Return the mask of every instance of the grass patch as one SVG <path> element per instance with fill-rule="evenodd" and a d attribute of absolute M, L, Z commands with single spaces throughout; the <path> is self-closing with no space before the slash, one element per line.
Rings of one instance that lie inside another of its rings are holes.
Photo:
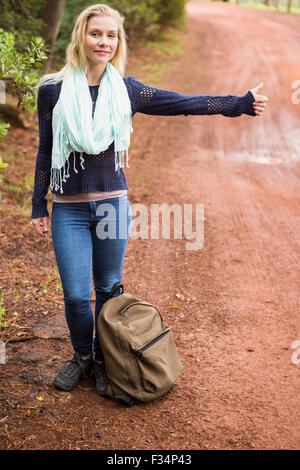
<path fill-rule="evenodd" d="M 5 327 L 7 327 L 7 320 L 4 318 L 8 315 L 7 314 L 4 304 L 4 290 L 1 294 L 0 301 L 0 331 Z"/>
<path fill-rule="evenodd" d="M 279 3 L 278 7 L 275 5 L 265 5 L 264 3 L 256 2 L 249 2 L 246 0 L 241 0 L 240 3 L 235 3 L 236 5 L 253 8 L 266 9 L 264 10 L 276 11 L 279 13 L 300 14 L 300 6 L 296 4 L 296 0 L 292 1 L 291 9 L 289 12 L 287 9 L 287 2 L 285 1 L 279 1 Z M 223 4 L 227 2 L 225 2 L 221 0 L 214 0 L 214 3 L 221 3 Z M 235 4 L 230 1 L 226 3 L 233 4 Z"/>
<path fill-rule="evenodd" d="M 300 14 L 300 7 L 292 5 L 291 9 L 289 12 L 287 9 L 287 5 L 285 4 L 280 4 L 280 2 L 278 8 L 274 5 L 270 5 L 268 6 L 264 4 L 258 3 L 241 3 L 242 6 L 249 7 L 258 8 L 267 10 L 276 11 L 280 13 L 299 14 Z"/>
<path fill-rule="evenodd" d="M 25 189 L 29 191 L 33 191 L 34 185 L 34 179 L 35 175 L 31 173 L 29 173 L 25 176 L 24 185 Z"/>
<path fill-rule="evenodd" d="M 188 39 L 186 34 L 182 28 L 178 29 L 170 27 L 159 34 L 157 41 L 146 41 L 142 44 L 147 48 L 148 54 L 148 60 L 139 64 L 139 74 L 141 81 L 153 83 L 153 85 L 161 81 L 166 71 L 170 66 L 170 65 L 179 55 L 183 54 L 186 47 L 186 42 Z"/>
<path fill-rule="evenodd" d="M 27 159 L 26 155 L 23 151 L 15 153 L 9 154 L 5 154 L 5 162 L 10 163 L 8 162 L 21 161 L 26 161 Z"/>
<path fill-rule="evenodd" d="M 20 195 L 19 194 L 23 189 L 22 185 L 18 185 L 11 183 L 6 183 L 4 179 L 3 186 L 3 190 L 4 188 L 5 192 L 10 192 L 15 193 L 16 196 Z"/>

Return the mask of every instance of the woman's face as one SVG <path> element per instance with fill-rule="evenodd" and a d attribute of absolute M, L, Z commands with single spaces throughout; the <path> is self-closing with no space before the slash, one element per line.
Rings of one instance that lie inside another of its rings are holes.
<path fill-rule="evenodd" d="M 85 39 L 86 37 L 86 53 L 89 60 L 94 64 L 104 64 L 111 60 L 114 56 L 118 45 L 118 27 L 114 19 L 109 16 L 94 16 L 89 19 L 87 25 Z M 97 52 L 99 51 L 106 51 L 104 52 Z"/>

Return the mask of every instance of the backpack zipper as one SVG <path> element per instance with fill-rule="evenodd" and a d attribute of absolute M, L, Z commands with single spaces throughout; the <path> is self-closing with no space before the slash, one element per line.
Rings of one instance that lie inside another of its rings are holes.
<path fill-rule="evenodd" d="M 141 302 L 135 302 L 127 306 L 121 313 L 124 317 L 126 311 L 130 308 L 135 305 L 144 305 L 149 307 L 150 306 L 156 310 L 159 315 L 160 318 L 163 323 L 163 321 L 162 317 L 158 309 L 154 305 L 140 301 Z"/>
<path fill-rule="evenodd" d="M 158 336 L 152 340 L 140 349 L 133 352 L 135 352 L 141 359 L 142 355 L 142 352 L 149 348 L 150 347 L 158 341 L 166 334 L 170 332 L 170 328 L 168 328 L 162 333 Z"/>

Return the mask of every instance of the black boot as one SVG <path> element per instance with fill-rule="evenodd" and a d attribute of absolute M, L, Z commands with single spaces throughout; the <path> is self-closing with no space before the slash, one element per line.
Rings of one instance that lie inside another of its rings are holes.
<path fill-rule="evenodd" d="M 96 390 L 99 395 L 104 396 L 108 396 L 106 392 L 109 382 L 109 380 L 106 374 L 104 362 L 103 360 L 101 361 L 95 360 L 93 364 L 92 374 L 95 380 L 96 384 Z"/>
<path fill-rule="evenodd" d="M 80 378 L 86 375 L 89 375 L 92 369 L 93 364 L 92 353 L 88 356 L 80 356 L 78 352 L 75 352 L 73 358 L 67 362 L 67 364 L 59 371 L 55 377 L 53 384 L 58 388 L 66 391 L 70 391 L 74 389 L 78 385 Z"/>

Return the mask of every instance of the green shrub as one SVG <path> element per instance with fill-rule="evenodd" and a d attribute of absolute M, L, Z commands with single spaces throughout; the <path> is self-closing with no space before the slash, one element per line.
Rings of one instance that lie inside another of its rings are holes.
<path fill-rule="evenodd" d="M 133 44 L 150 40 L 155 40 L 162 30 L 162 25 L 178 26 L 182 24 L 184 20 L 184 6 L 187 0 L 108 0 L 103 2 L 109 6 L 116 9 L 125 17 L 124 26 L 127 35 L 129 46 Z M 55 54 L 56 60 L 64 60 L 67 44 L 70 42 L 72 30 L 74 26 L 76 18 L 83 9 L 91 5 L 91 2 L 84 0 L 67 0 L 61 27 L 56 43 Z"/>

